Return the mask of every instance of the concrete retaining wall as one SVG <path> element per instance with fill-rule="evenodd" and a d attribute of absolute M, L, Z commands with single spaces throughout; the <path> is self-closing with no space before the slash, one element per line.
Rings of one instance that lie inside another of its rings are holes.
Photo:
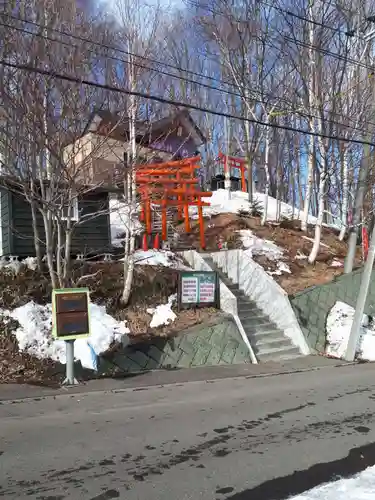
<path fill-rule="evenodd" d="M 121 351 L 112 354 L 108 360 L 100 359 L 100 373 L 107 373 L 115 368 L 119 371 L 129 374 L 159 369 L 173 369 L 233 364 L 251 363 L 250 353 L 240 334 L 233 318 L 219 313 L 217 318 L 209 324 L 200 324 L 182 332 L 178 336 L 168 339 L 157 338 L 146 342 L 130 344 Z"/>
<path fill-rule="evenodd" d="M 351 273 L 339 276 L 334 280 L 326 284 L 309 288 L 301 292 L 289 297 L 292 306 L 306 338 L 310 348 L 318 352 L 325 352 L 326 334 L 325 330 L 327 317 L 330 310 L 337 301 L 341 301 L 355 307 L 359 291 L 362 273 L 362 269 L 358 269 Z M 375 316 L 375 271 L 373 271 L 367 300 L 365 308 L 365 314 Z"/>

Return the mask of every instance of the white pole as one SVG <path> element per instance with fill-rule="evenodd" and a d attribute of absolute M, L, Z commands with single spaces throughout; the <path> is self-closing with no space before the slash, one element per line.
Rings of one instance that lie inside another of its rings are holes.
<path fill-rule="evenodd" d="M 374 225 L 371 236 L 367 260 L 366 261 L 363 270 L 360 288 L 357 301 L 352 325 L 345 355 L 345 359 L 348 361 L 353 361 L 355 357 L 357 344 L 359 338 L 363 315 L 369 287 L 371 281 L 373 266 L 375 258 L 375 225 Z"/>
<path fill-rule="evenodd" d="M 74 340 L 67 340 L 65 341 L 66 347 L 66 377 L 63 383 L 63 385 L 77 385 L 78 383 L 79 382 L 75 379 L 74 372 Z"/>

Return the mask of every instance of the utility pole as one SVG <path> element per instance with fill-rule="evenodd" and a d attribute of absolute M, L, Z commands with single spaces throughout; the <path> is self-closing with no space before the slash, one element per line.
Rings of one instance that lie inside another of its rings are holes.
<path fill-rule="evenodd" d="M 369 287 L 371 280 L 375 256 L 375 224 L 372 231 L 372 233 L 369 248 L 368 256 L 363 269 L 362 278 L 355 311 L 352 325 L 345 355 L 345 359 L 348 361 L 353 361 L 356 353 L 356 348 L 360 334 L 360 330 Z"/>
<path fill-rule="evenodd" d="M 353 268 L 355 257 L 358 236 L 358 232 L 361 221 L 361 216 L 366 188 L 366 184 L 371 163 L 370 156 L 370 145 L 364 145 L 363 152 L 363 156 L 359 172 L 355 199 L 354 204 L 352 225 L 349 233 L 347 253 L 344 264 L 344 273 L 350 273 Z M 369 67 L 371 63 L 370 56 L 370 43 L 375 37 L 375 29 L 364 35 L 364 38 L 366 43 L 360 59 L 360 62 L 364 56 L 366 58 L 366 63 Z M 371 142 L 372 138 L 371 133 L 367 133 L 367 141 Z M 366 20 L 370 22 L 375 22 L 375 18 L 370 17 Z"/>
<path fill-rule="evenodd" d="M 372 231 L 367 259 L 363 268 L 361 283 L 352 324 L 345 355 L 346 361 L 353 361 L 355 357 L 357 344 L 360 334 L 360 330 L 369 287 L 371 281 L 375 255 L 375 224 Z M 353 230 L 349 237 L 348 247 L 348 251 L 345 263 L 345 273 L 352 271 L 355 254 L 357 241 L 357 237 L 365 191 L 366 182 L 370 166 L 370 148 L 368 144 L 364 148 L 363 164 L 360 168 L 353 220 Z M 375 38 L 375 30 L 373 30 L 365 36 L 366 42 L 365 53 L 369 62 L 369 42 Z M 375 22 L 375 17 L 366 19 L 371 22 Z M 370 132 L 368 133 L 368 142 L 372 140 Z"/>
<path fill-rule="evenodd" d="M 363 205 L 366 188 L 366 183 L 371 162 L 370 157 L 370 147 L 366 144 L 363 149 L 363 153 L 364 155 L 361 162 L 361 166 L 359 171 L 356 194 L 354 205 L 352 225 L 351 229 L 349 233 L 347 253 L 344 264 L 344 272 L 349 273 L 352 271 L 354 263 L 358 236 L 358 232 L 361 221 L 361 213 Z"/>

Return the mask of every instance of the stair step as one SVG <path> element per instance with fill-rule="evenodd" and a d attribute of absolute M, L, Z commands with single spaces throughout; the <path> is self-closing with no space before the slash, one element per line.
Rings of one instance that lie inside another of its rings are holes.
<path fill-rule="evenodd" d="M 288 350 L 277 351 L 259 354 L 257 354 L 257 358 L 258 358 L 260 362 L 279 362 L 286 361 L 292 359 L 296 359 L 305 356 L 301 354 L 298 348 L 291 348 Z"/>
<path fill-rule="evenodd" d="M 277 326 L 269 321 L 263 323 L 259 322 L 258 323 L 252 322 L 246 320 L 241 322 L 243 327 L 247 335 L 252 336 L 260 333 L 271 334 L 284 334 L 281 330 L 277 328 Z"/>
<path fill-rule="evenodd" d="M 261 354 L 266 351 L 274 349 L 278 349 L 289 348 L 295 347 L 291 344 L 290 340 L 284 337 L 278 337 L 270 337 L 267 341 L 263 340 L 260 342 L 255 342 L 251 338 L 251 344 L 255 352 Z"/>
<path fill-rule="evenodd" d="M 266 320 L 266 322 L 271 322 L 268 316 L 258 309 L 246 309 L 238 308 L 238 315 L 240 318 L 241 322 L 248 320 L 254 320 L 259 319 L 262 324 L 262 320 Z"/>
<path fill-rule="evenodd" d="M 247 315 L 260 316 L 267 316 L 258 308 L 250 304 L 242 304 L 237 301 L 237 305 L 238 315 L 245 318 Z"/>
<path fill-rule="evenodd" d="M 277 337 L 279 338 L 283 337 L 288 339 L 281 330 L 277 329 L 275 329 L 267 331 L 262 330 L 254 331 L 249 331 L 252 329 L 248 329 L 247 334 L 250 340 L 250 341 L 257 342 L 261 342 L 264 340 L 266 343 L 268 339 Z"/>
<path fill-rule="evenodd" d="M 272 323 L 268 317 L 263 315 L 261 316 L 251 316 L 243 317 L 242 315 L 238 315 L 245 330 L 247 329 L 245 328 L 252 328 L 263 327 L 263 331 L 266 327 L 267 330 L 273 330 L 277 329 L 277 326 L 273 323 Z"/>
<path fill-rule="evenodd" d="M 259 351 L 259 356 L 263 357 L 263 358 L 267 357 L 271 357 L 276 356 L 274 357 L 287 356 L 292 356 L 297 355 L 297 356 L 301 354 L 299 348 L 290 343 L 290 344 L 285 346 L 279 347 L 271 347 L 264 349 L 262 349 L 260 353 Z"/>
<path fill-rule="evenodd" d="M 219 266 L 216 265 L 211 257 L 203 255 L 204 260 L 213 270 L 218 272 L 220 279 L 235 296 L 237 300 L 237 306 L 239 318 L 253 348 L 256 355 L 260 362 L 284 361 L 285 360 L 298 358 L 304 356 L 300 352 L 299 348 L 293 345 L 290 339 L 270 320 L 269 316 L 265 313 L 239 288 L 238 284 L 234 283 Z"/>

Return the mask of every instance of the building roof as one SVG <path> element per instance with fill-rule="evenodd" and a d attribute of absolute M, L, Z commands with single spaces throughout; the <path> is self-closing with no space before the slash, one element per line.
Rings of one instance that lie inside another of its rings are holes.
<path fill-rule="evenodd" d="M 160 136 L 168 130 L 168 128 L 175 127 L 180 124 L 183 126 L 194 141 L 197 148 L 206 142 L 206 139 L 202 132 L 192 118 L 188 110 L 179 110 L 168 116 L 152 122 L 146 121 L 136 121 L 136 132 L 137 142 L 145 144 L 149 144 L 154 141 L 156 136 Z M 96 133 L 100 130 L 115 131 L 121 131 L 121 135 L 126 139 L 129 131 L 129 121 L 126 115 L 122 115 L 105 110 L 94 110 L 88 122 L 83 135 L 88 132 Z"/>

